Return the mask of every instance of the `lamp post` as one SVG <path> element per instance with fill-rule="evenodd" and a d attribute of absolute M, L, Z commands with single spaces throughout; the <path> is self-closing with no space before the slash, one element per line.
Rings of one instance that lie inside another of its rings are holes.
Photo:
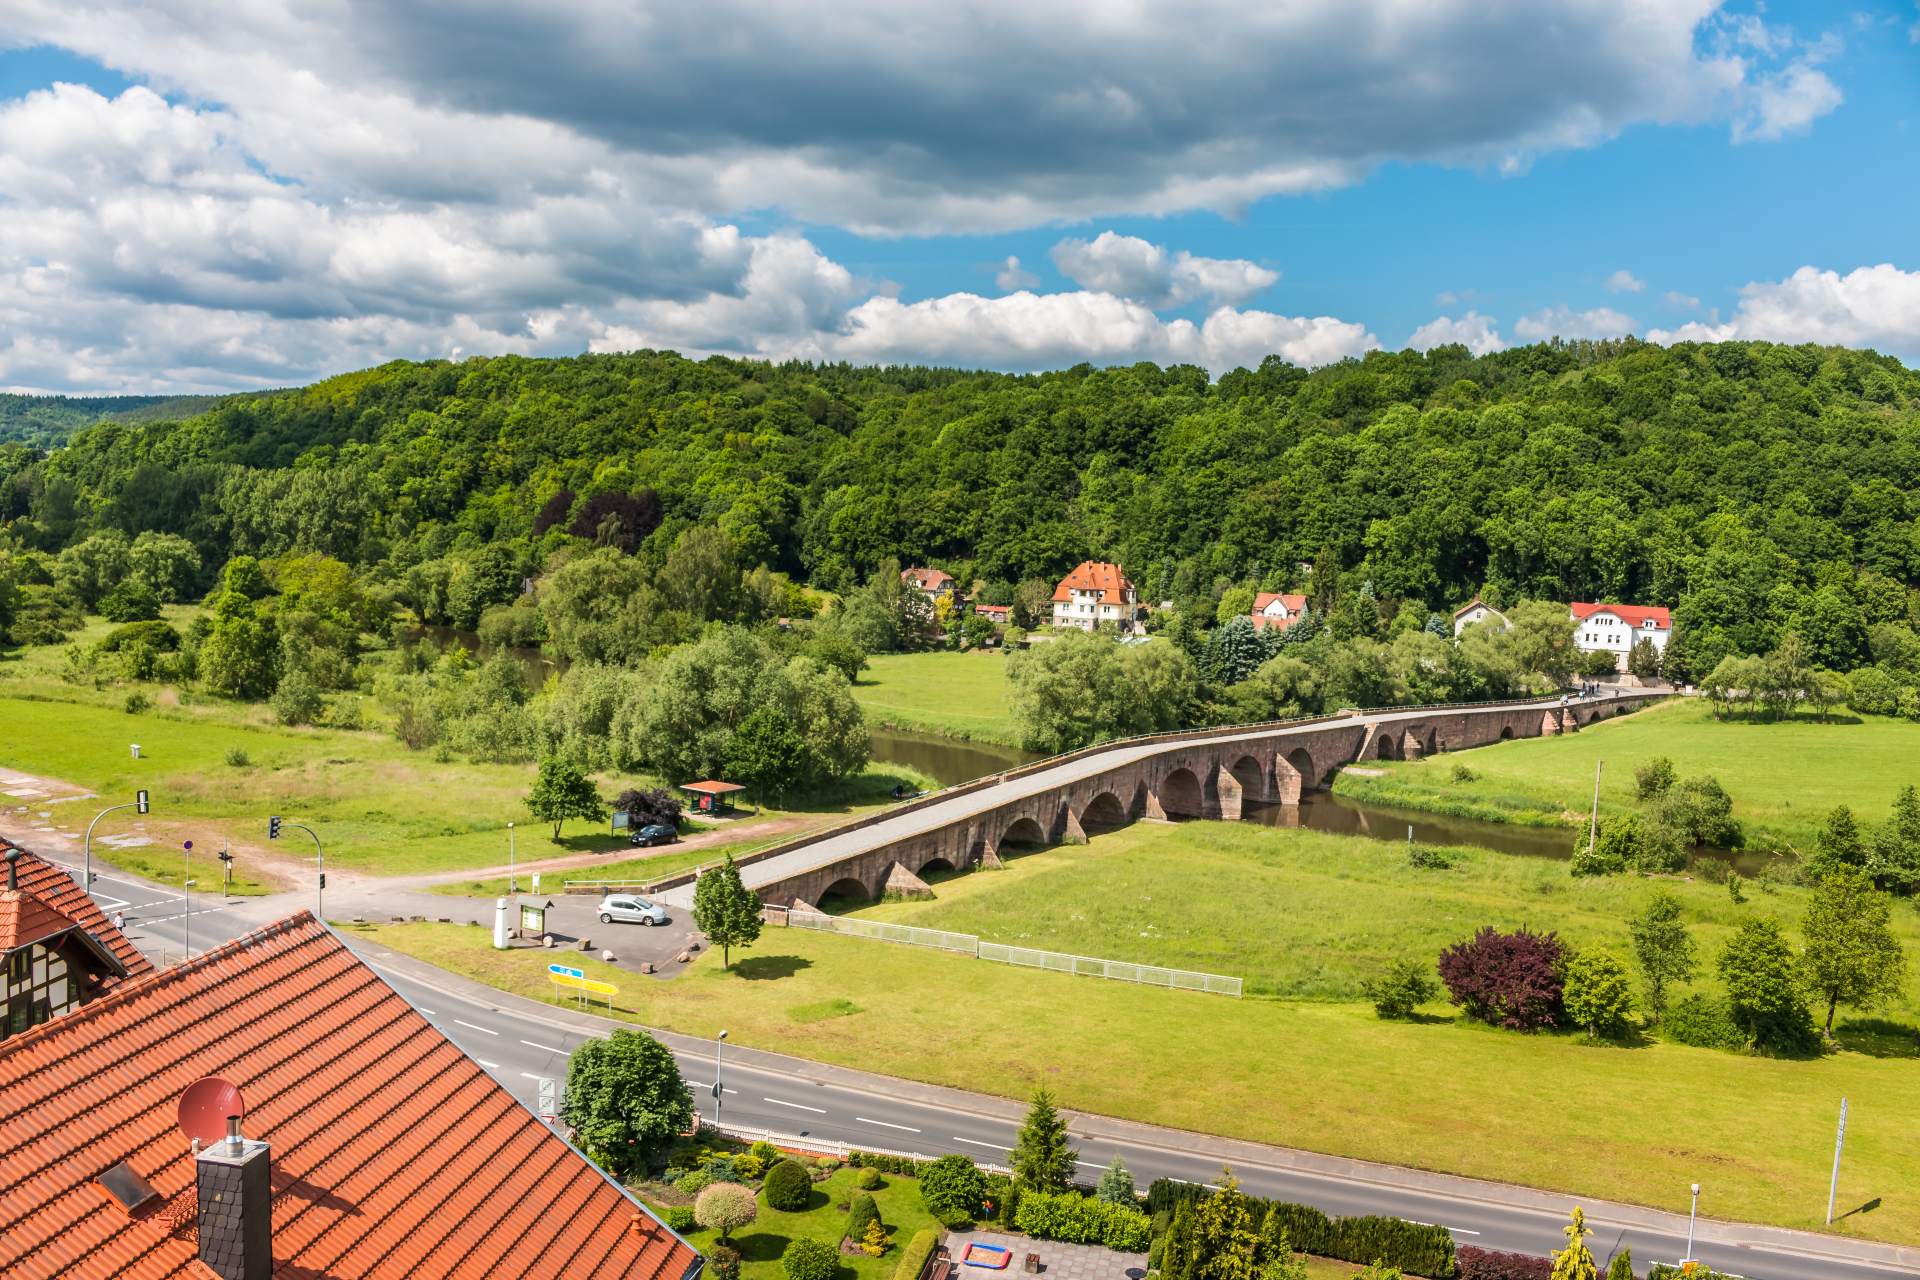
<path fill-rule="evenodd" d="M 149 792 L 145 789 L 141 789 L 136 792 L 136 802 L 111 806 L 98 812 L 89 824 L 84 839 L 83 889 L 90 894 L 95 878 L 91 870 L 91 836 L 99 821 L 110 813 L 134 807 L 142 815 L 149 813 Z"/>
<path fill-rule="evenodd" d="M 314 841 L 316 848 L 317 877 L 316 896 L 316 918 L 324 924 L 324 890 L 326 886 L 326 879 L 324 869 L 324 853 L 320 839 L 311 827 L 302 824 L 287 822 L 277 815 L 269 818 L 269 839 L 278 839 L 283 826 L 305 831 Z"/>
<path fill-rule="evenodd" d="M 722 1100 L 722 1044 L 729 1033 L 723 1028 L 716 1037 L 715 1069 L 715 1078 L 712 1088 L 714 1104 L 714 1123 L 717 1128 L 721 1120 Z"/>
<path fill-rule="evenodd" d="M 187 960 L 191 961 L 191 887 L 193 882 L 191 877 L 190 860 L 193 845 L 191 839 L 183 843 L 183 932 Z"/>
<path fill-rule="evenodd" d="M 514 868 L 515 859 L 514 836 L 514 822 L 508 822 L 507 827 L 509 842 L 509 897 L 517 894 L 517 883 Z"/>
<path fill-rule="evenodd" d="M 1699 1183 L 1692 1183 L 1691 1188 L 1691 1204 L 1686 1257 L 1681 1260 L 1683 1264 L 1694 1261 L 1695 1222 L 1697 1218 L 1697 1209 L 1700 1187 Z"/>

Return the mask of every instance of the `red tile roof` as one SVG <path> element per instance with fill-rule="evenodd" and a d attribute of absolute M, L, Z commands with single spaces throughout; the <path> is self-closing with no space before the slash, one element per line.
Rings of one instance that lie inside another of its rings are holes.
<path fill-rule="evenodd" d="M 932 593 L 954 582 L 953 576 L 943 571 L 934 568 L 915 567 L 902 570 L 901 577 L 903 581 L 910 582 L 924 592 Z"/>
<path fill-rule="evenodd" d="M 1284 630 L 1299 621 L 1309 602 L 1304 594 L 1260 592 L 1256 594 L 1251 619 L 1256 630 L 1275 629 Z M 1264 610 L 1275 602 L 1281 603 L 1287 611 L 1287 617 L 1275 617 L 1267 615 Z"/>
<path fill-rule="evenodd" d="M 131 977 L 152 971 L 152 965 L 124 935 L 113 926 L 101 909 L 69 873 L 27 850 L 0 840 L 0 854 L 16 848 L 20 855 L 15 864 L 20 888 L 79 925 L 120 962 Z M 0 885 L 4 885 L 4 872 L 0 870 Z"/>
<path fill-rule="evenodd" d="M 1604 612 L 1613 614 L 1632 627 L 1639 627 L 1644 621 L 1651 619 L 1659 629 L 1671 629 L 1670 610 L 1664 607 L 1649 607 L 1613 604 L 1575 602 L 1570 606 L 1574 619 L 1583 620 L 1597 613 Z"/>
<path fill-rule="evenodd" d="M 1125 597 L 1134 587 L 1116 564 L 1088 560 L 1081 563 L 1058 584 L 1052 598 L 1056 602 L 1067 602 L 1072 599 L 1071 591 L 1100 591 L 1099 602 L 1109 604 L 1127 604 Z"/>
<path fill-rule="evenodd" d="M 0 1043 L 0 1274 L 12 1280 L 209 1280 L 191 1236 L 171 1228 L 174 1206 L 193 1206 L 194 1163 L 174 1118 L 179 1096 L 192 1081 L 214 1073 L 238 1084 L 247 1104 L 246 1134 L 272 1146 L 274 1275 L 292 1280 L 349 1280 L 412 1276 L 467 1280 L 490 1277 L 684 1280 L 698 1256 L 519 1103 L 309 915 L 303 912 L 168 970 L 129 980 L 87 1006 Z M 129 1215 L 93 1181 L 123 1160 L 162 1197 Z"/>
<path fill-rule="evenodd" d="M 9 952 L 69 932 L 77 927 L 76 922 L 56 910 L 35 895 L 15 890 L 0 890 L 0 953 Z"/>
<path fill-rule="evenodd" d="M 715 780 L 706 780 L 680 784 L 678 789 L 699 793 L 718 795 L 746 790 L 744 785 Z"/>

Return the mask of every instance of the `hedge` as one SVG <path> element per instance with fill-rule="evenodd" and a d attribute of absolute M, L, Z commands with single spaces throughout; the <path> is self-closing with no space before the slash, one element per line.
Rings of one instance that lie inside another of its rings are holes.
<path fill-rule="evenodd" d="M 1672 1264 L 1654 1263 L 1648 1275 L 1648 1280 L 1734 1280 L 1733 1276 L 1699 1267 L 1688 1272 Z"/>
<path fill-rule="evenodd" d="M 1293 1248 L 1302 1252 L 1364 1266 L 1378 1260 L 1412 1274 L 1445 1280 L 1456 1275 L 1454 1241 L 1444 1227 L 1422 1225 L 1393 1218 L 1372 1216 L 1334 1219 L 1312 1206 L 1248 1196 L 1249 1206 L 1259 1220 L 1270 1210 L 1276 1210 Z M 1147 1207 L 1153 1213 L 1205 1199 L 1212 1192 L 1199 1185 L 1160 1178 L 1148 1186 Z"/>
<path fill-rule="evenodd" d="M 1489 1250 L 1468 1245 L 1457 1247 L 1455 1255 L 1458 1280 L 1552 1280 L 1552 1263 L 1550 1259 L 1524 1254 Z"/>
<path fill-rule="evenodd" d="M 919 1161 L 909 1157 L 857 1151 L 848 1152 L 846 1163 L 849 1167 L 875 1169 L 885 1173 L 918 1178 L 922 1169 L 934 1163 L 931 1161 Z"/>
<path fill-rule="evenodd" d="M 925 1228 L 915 1234 L 904 1249 L 893 1273 L 892 1280 L 917 1280 L 924 1269 L 940 1238 L 940 1232 L 932 1228 Z"/>
<path fill-rule="evenodd" d="M 1137 1253 L 1147 1251 L 1151 1241 L 1150 1218 L 1138 1210 L 1085 1197 L 1076 1192 L 1050 1193 L 1023 1188 L 1018 1200 L 1014 1226 L 1034 1237 L 1074 1243 L 1097 1243 L 1116 1251 Z"/>

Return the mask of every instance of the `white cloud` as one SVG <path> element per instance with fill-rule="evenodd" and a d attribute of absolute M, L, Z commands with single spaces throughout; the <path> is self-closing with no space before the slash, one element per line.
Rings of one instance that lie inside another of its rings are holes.
<path fill-rule="evenodd" d="M 1605 287 L 1612 292 L 1625 292 L 1638 293 L 1643 291 L 1646 287 L 1645 283 L 1624 268 L 1612 273 L 1605 281 Z"/>
<path fill-rule="evenodd" d="M 1912 361 L 1920 358 L 1920 273 L 1882 264 L 1854 269 L 1845 275 L 1805 265 L 1780 282 L 1753 282 L 1742 288 L 1740 304 L 1729 321 L 1715 325 L 1693 322 L 1671 330 L 1652 329 L 1647 336 L 1655 342 L 1720 341 L 1734 338 L 1873 347 Z"/>
<path fill-rule="evenodd" d="M 1008 255 L 995 276 L 996 285 L 1002 290 L 1008 292 L 1035 287 L 1039 284 L 1039 278 L 1023 268 L 1018 256 Z"/>
<path fill-rule="evenodd" d="M 1557 337 L 1568 339 L 1619 337 L 1631 333 L 1634 323 L 1631 318 L 1610 308 L 1602 307 L 1584 311 L 1575 311 L 1564 305 L 1557 305 L 1521 317 L 1514 325 L 1515 334 L 1527 341 L 1539 341 Z"/>
<path fill-rule="evenodd" d="M 1198 257 L 1183 250 L 1172 254 L 1145 239 L 1104 231 L 1092 241 L 1065 239 L 1054 246 L 1051 255 L 1059 271 L 1086 289 L 1136 299 L 1158 309 L 1208 298 L 1227 304 L 1238 304 L 1276 283 L 1280 274 L 1247 260 Z"/>
<path fill-rule="evenodd" d="M 1663 296 L 1663 300 L 1671 306 L 1686 310 L 1697 310 L 1701 304 L 1698 297 L 1679 291 L 1667 291 Z"/>
<path fill-rule="evenodd" d="M 1508 345 L 1501 336 L 1493 318 L 1471 310 L 1458 317 L 1440 316 L 1418 327 L 1409 338 L 1407 345 L 1414 349 L 1424 351 L 1440 345 L 1456 344 L 1465 345 L 1475 356 L 1503 350 Z"/>
<path fill-rule="evenodd" d="M 1791 134 L 1806 131 L 1814 121 L 1836 109 L 1844 99 L 1841 91 L 1827 75 L 1802 59 L 1753 82 L 1746 109 L 1734 120 L 1733 137 L 1735 141 L 1774 141 Z"/>

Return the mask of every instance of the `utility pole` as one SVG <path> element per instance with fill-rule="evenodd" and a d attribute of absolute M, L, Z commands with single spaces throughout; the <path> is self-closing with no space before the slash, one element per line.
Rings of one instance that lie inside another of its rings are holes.
<path fill-rule="evenodd" d="M 1597 849 L 1597 812 L 1602 770 L 1604 764 L 1603 760 L 1596 760 L 1596 766 L 1590 822 L 1590 832 L 1589 851 L 1592 852 Z"/>
<path fill-rule="evenodd" d="M 517 886 L 514 868 L 515 859 L 514 836 L 514 823 L 510 821 L 507 825 L 507 832 L 509 839 L 509 897 L 514 896 L 517 892 Z"/>
<path fill-rule="evenodd" d="M 1845 1136 L 1848 1106 L 1846 1098 L 1842 1097 L 1836 1136 L 1836 1141 L 1826 1218 L 1827 1225 L 1832 1225 L 1837 1191 L 1837 1182 Z"/>
<path fill-rule="evenodd" d="M 142 816 L 149 812 L 149 793 L 145 788 L 136 791 L 136 802 L 112 806 L 98 812 L 88 825 L 83 842 L 83 878 L 82 887 L 90 896 L 95 877 L 91 870 L 91 838 L 95 827 L 101 819 L 114 812 L 134 807 Z"/>
<path fill-rule="evenodd" d="M 193 845 L 191 840 L 186 840 L 183 846 L 183 928 L 187 960 L 191 961 L 191 887 L 193 882 L 191 877 L 190 858 Z"/>
<path fill-rule="evenodd" d="M 318 869 L 316 891 L 316 918 L 324 924 L 324 890 L 326 886 L 326 878 L 324 870 L 324 853 L 320 839 L 309 825 L 287 822 L 276 815 L 269 818 L 269 839 L 278 839 L 283 826 L 305 831 L 314 841 L 316 848 L 316 861 Z"/>

